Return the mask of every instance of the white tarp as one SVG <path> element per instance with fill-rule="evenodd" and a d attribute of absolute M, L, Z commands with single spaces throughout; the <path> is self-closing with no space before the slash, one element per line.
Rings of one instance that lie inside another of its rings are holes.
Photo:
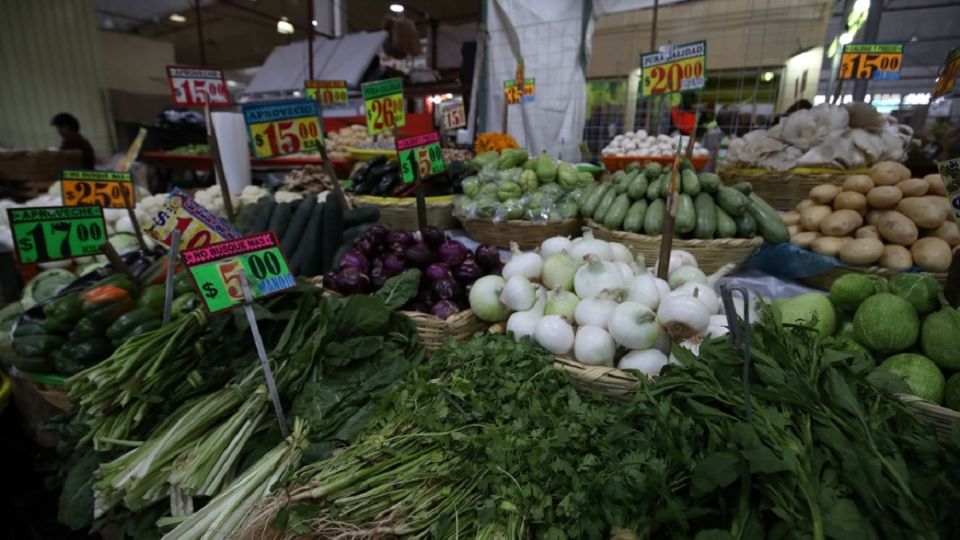
<path fill-rule="evenodd" d="M 646 9 L 652 8 L 654 4 L 654 0 L 593 0 L 593 12 L 595 17 L 627 11 Z M 683 2 L 688 0 L 659 0 L 659 6 Z"/>
<path fill-rule="evenodd" d="M 356 87 L 360 82 L 371 61 L 379 52 L 388 35 L 386 31 L 352 33 L 337 39 L 316 38 L 314 42 L 314 80 L 345 80 L 350 87 Z M 303 40 L 275 48 L 253 77 L 244 92 L 250 94 L 297 90 L 303 88 L 304 81 L 309 78 L 307 41 Z"/>

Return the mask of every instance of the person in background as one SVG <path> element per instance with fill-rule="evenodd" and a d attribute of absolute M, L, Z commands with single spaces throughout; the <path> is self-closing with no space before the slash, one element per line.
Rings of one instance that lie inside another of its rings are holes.
<path fill-rule="evenodd" d="M 62 139 L 60 150 L 80 150 L 82 153 L 82 161 L 81 168 L 86 169 L 93 169 L 95 165 L 95 156 L 94 151 L 90 143 L 84 137 L 80 135 L 80 126 L 79 122 L 75 117 L 68 113 L 59 113 L 51 120 L 51 125 L 55 127 Z"/>

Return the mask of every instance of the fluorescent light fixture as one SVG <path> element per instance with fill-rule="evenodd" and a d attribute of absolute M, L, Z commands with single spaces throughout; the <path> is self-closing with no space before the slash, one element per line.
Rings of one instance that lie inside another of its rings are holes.
<path fill-rule="evenodd" d="M 294 28 L 292 24 L 288 21 L 286 17 L 282 17 L 277 23 L 276 29 L 278 33 L 283 34 L 294 34 Z"/>
<path fill-rule="evenodd" d="M 775 75 L 772 71 L 767 71 L 763 73 L 762 78 L 763 82 L 768 82 L 772 81 Z"/>
<path fill-rule="evenodd" d="M 841 45 L 845 45 L 851 43 L 853 39 L 853 33 L 851 32 L 845 32 L 839 36 L 839 40 L 838 40 Z"/>
<path fill-rule="evenodd" d="M 389 8 L 391 12 L 398 13 L 403 13 L 405 9 L 403 5 L 394 3 L 395 4 L 391 4 Z"/>
<path fill-rule="evenodd" d="M 227 87 L 234 88 L 232 87 L 236 87 L 240 84 L 237 81 L 228 79 L 226 82 Z"/>
<path fill-rule="evenodd" d="M 187 20 L 185 16 L 178 13 L 174 13 L 170 15 L 169 16 L 169 20 L 173 22 L 179 23 L 183 23 Z"/>
<path fill-rule="evenodd" d="M 318 26 L 318 21 L 314 19 L 314 20 L 311 21 L 313 27 L 314 25 L 314 27 Z"/>

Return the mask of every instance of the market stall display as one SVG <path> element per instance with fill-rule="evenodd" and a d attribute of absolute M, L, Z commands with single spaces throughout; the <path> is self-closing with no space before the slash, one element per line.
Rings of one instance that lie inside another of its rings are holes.
<path fill-rule="evenodd" d="M 627 132 L 616 136 L 602 149 L 601 154 L 605 166 L 612 171 L 625 169 L 632 163 L 643 165 L 647 163 L 657 163 L 664 166 L 672 164 L 677 145 L 684 148 L 688 146 L 689 136 L 676 135 L 649 135 L 642 129 L 635 132 Z M 710 154 L 709 150 L 701 146 L 698 142 L 694 142 L 690 160 L 696 170 L 702 170 L 709 160 Z"/>
<path fill-rule="evenodd" d="M 369 149 L 392 150 L 394 142 L 392 137 L 385 135 L 372 136 L 368 133 L 365 125 L 360 124 L 346 126 L 336 131 L 327 131 L 325 143 L 328 155 L 334 159 L 343 159 L 351 157 L 351 149 Z"/>
<path fill-rule="evenodd" d="M 517 149 L 519 146 L 515 138 L 508 134 L 493 132 L 485 132 L 478 134 L 474 142 L 474 150 L 476 154 L 480 154 L 492 151 L 500 152 L 509 149 Z"/>

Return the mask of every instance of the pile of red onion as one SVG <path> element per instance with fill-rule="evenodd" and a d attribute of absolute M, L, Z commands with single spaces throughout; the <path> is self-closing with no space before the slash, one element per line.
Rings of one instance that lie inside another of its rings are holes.
<path fill-rule="evenodd" d="M 355 241 L 352 249 L 341 257 L 336 271 L 324 275 L 324 287 L 345 295 L 371 292 L 380 289 L 387 279 L 413 267 L 422 271 L 418 295 L 406 305 L 403 309 L 428 313 L 444 320 L 460 311 L 468 308 L 468 294 L 474 282 L 485 275 L 500 274 L 502 267 L 499 250 L 492 245 L 482 244 L 473 252 L 459 241 L 451 239 L 436 227 L 428 227 L 415 233 L 400 229 L 391 230 L 381 225 L 376 225 Z"/>

